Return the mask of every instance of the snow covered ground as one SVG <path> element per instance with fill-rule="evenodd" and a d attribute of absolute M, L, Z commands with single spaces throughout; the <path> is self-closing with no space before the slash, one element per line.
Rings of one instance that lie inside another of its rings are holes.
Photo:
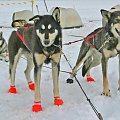
<path fill-rule="evenodd" d="M 24 70 L 27 62 L 23 59 L 21 59 L 18 65 L 16 73 L 16 86 L 19 94 L 14 95 L 8 94 L 7 91 L 9 87 L 9 71 L 8 64 L 0 60 L 0 120 L 59 120 L 99 120 L 95 114 L 86 99 L 78 85 L 76 81 L 72 84 L 66 84 L 66 80 L 69 76 L 69 74 L 60 72 L 60 91 L 61 97 L 64 101 L 64 105 L 60 107 L 53 106 L 53 96 L 51 70 L 44 67 L 42 71 L 41 90 L 43 111 L 38 113 L 33 113 L 31 110 L 31 106 L 33 105 L 34 97 L 34 93 L 29 90 L 28 89 L 24 74 Z M 102 91 L 102 79 L 101 66 L 94 68 L 91 72 L 96 81 L 91 83 L 86 82 L 86 78 L 81 77 L 81 70 L 78 72 L 77 77 L 82 85 L 89 98 L 96 108 L 102 115 L 105 120 L 120 120 L 120 94 L 117 89 L 118 87 L 117 80 L 118 82 L 118 61 L 117 57 L 109 60 L 109 68 L 108 72 L 110 88 L 111 88 L 111 97 L 105 97 L 100 95 Z M 116 4 L 120 4 L 120 0 L 73 0 L 48 0 L 46 2 L 49 10 L 55 6 L 67 7 L 71 7 L 76 9 L 80 15 L 84 23 L 84 27 L 76 29 L 63 30 L 63 43 L 73 41 L 82 38 L 76 38 L 69 35 L 81 35 L 85 36 L 96 28 L 101 26 L 101 20 L 100 9 L 109 9 Z M 31 5 L 29 2 L 27 5 L 21 4 L 17 4 L 20 1 L 14 1 L 17 3 L 14 5 L 5 5 L 8 3 L 12 3 L 13 1 L 7 1 L 0 0 L 0 4 L 5 4 L 0 6 L 0 26 L 10 26 L 13 12 L 18 11 L 25 9 L 31 9 Z M 63 50 L 72 66 L 74 66 L 78 55 L 79 49 L 81 42 L 73 44 L 67 46 L 63 46 Z M 43 0 L 34 2 L 39 6 L 40 12 L 42 14 L 47 14 Z M 61 70 L 71 71 L 66 61 L 62 55 L 61 64 Z M 2 28 L 3 34 L 5 39 L 8 40 L 10 34 L 13 29 L 9 28 Z M 34 8 L 35 14 L 37 14 L 36 8 Z M 32 76 L 33 79 L 33 73 Z"/>

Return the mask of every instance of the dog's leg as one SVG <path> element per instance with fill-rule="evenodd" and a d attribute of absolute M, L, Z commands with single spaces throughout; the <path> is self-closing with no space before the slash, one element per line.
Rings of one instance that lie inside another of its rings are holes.
<path fill-rule="evenodd" d="M 34 105 L 32 106 L 32 110 L 33 112 L 37 112 L 42 111 L 41 98 L 40 91 L 40 87 L 41 73 L 42 65 L 44 62 L 46 58 L 47 57 L 43 54 L 41 54 L 35 53 L 33 57 L 34 65 L 34 74 L 35 88 L 35 96 Z"/>
<path fill-rule="evenodd" d="M 31 71 L 33 67 L 33 61 L 32 54 L 28 53 L 26 53 L 25 56 L 27 59 L 27 66 L 25 71 L 24 71 L 28 84 L 30 90 L 34 90 L 34 84 L 31 79 Z"/>
<path fill-rule="evenodd" d="M 15 85 L 15 76 L 17 64 L 19 60 L 20 56 L 21 57 L 23 49 L 19 49 L 18 53 L 13 55 L 11 54 L 13 53 L 9 53 L 9 57 L 10 59 L 9 58 L 10 62 L 9 68 L 10 76 L 10 83 L 11 81 L 10 89 L 7 91 L 10 93 L 15 93 L 13 94 L 17 93 L 17 91 Z M 12 52 L 11 50 L 10 52 Z"/>
<path fill-rule="evenodd" d="M 82 56 L 80 60 L 78 56 L 78 59 L 76 63 L 76 66 L 72 69 L 72 73 L 70 74 L 70 78 L 67 79 L 67 83 L 73 83 L 73 79 L 75 74 L 76 74 L 77 70 L 81 64 L 85 61 L 86 58 L 84 57 L 83 59 Z"/>
<path fill-rule="evenodd" d="M 90 71 L 89 69 L 86 74 L 87 79 L 86 77 L 87 82 L 95 82 L 95 80 L 92 76 L 91 78 Z"/>
<path fill-rule="evenodd" d="M 108 63 L 108 59 L 106 59 L 103 55 L 102 60 L 102 67 L 103 81 L 103 91 L 102 95 L 109 96 L 110 96 L 110 91 L 109 86 L 107 73 Z"/>
<path fill-rule="evenodd" d="M 120 90 L 120 53 L 118 57 L 119 57 L 119 76 L 118 85 L 119 85 L 118 88 L 119 92 Z"/>
<path fill-rule="evenodd" d="M 84 78 L 85 74 L 86 74 L 87 80 L 88 82 L 93 81 L 95 82 L 95 79 L 94 78 L 90 76 L 90 69 L 94 67 L 95 67 L 101 63 L 101 57 L 102 57 L 101 53 L 97 52 L 99 51 L 93 50 L 93 52 L 92 56 L 89 57 L 84 63 L 84 65 L 82 71 L 82 75 Z M 87 72 L 88 73 L 86 73 L 86 72 Z"/>
<path fill-rule="evenodd" d="M 52 72 L 53 82 L 54 90 L 53 88 L 54 96 L 59 96 L 59 80 L 58 82 L 59 69 L 60 65 L 59 67 L 59 63 L 53 62 L 52 63 Z"/>
<path fill-rule="evenodd" d="M 93 79 L 90 75 L 90 72 L 91 66 L 94 61 L 93 55 L 89 57 L 84 61 L 82 69 L 82 76 L 84 77 L 86 74 L 86 81 L 89 82 L 93 82 L 94 81 L 95 83 L 94 77 Z"/>
<path fill-rule="evenodd" d="M 60 58 L 60 53 L 55 53 L 57 54 L 52 55 L 51 59 L 52 57 L 52 71 L 53 85 L 54 89 L 53 87 L 54 98 L 55 100 L 54 101 L 54 105 L 58 105 L 58 106 L 63 104 L 63 100 L 61 98 L 60 100 L 59 91 L 59 78 L 60 64 L 59 66 Z"/>
<path fill-rule="evenodd" d="M 76 73 L 79 66 L 81 65 L 84 60 L 82 57 L 80 60 L 78 56 L 78 59 L 76 63 L 76 66 L 72 69 L 72 73 L 70 74 L 70 78 L 68 78 L 66 82 L 71 84 L 72 82 L 73 84 L 73 79 Z"/>
<path fill-rule="evenodd" d="M 72 73 L 70 74 L 70 78 L 67 79 L 67 83 L 73 83 L 73 79 L 77 71 L 77 70 L 82 63 L 90 56 L 91 56 L 91 52 L 90 47 L 87 43 L 86 45 L 86 42 L 83 42 L 81 47 L 80 50 L 78 58 L 75 66 L 72 70 Z"/>

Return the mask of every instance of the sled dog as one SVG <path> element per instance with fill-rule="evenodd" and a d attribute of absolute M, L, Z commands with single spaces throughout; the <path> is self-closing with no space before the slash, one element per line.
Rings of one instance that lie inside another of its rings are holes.
<path fill-rule="evenodd" d="M 63 100 L 61 98 L 60 100 L 59 89 L 59 77 L 60 63 L 62 44 L 62 32 L 60 24 L 59 26 L 59 21 L 56 14 L 54 17 L 51 15 L 47 15 L 41 16 L 37 15 L 30 19 L 34 21 L 34 25 L 32 26 L 26 26 L 18 28 L 18 30 L 17 31 L 13 31 L 10 37 L 8 44 L 9 55 L 10 63 L 9 67 L 11 84 L 10 87 L 9 91 L 10 93 L 14 93 L 14 88 L 16 92 L 15 81 L 15 74 L 16 68 L 18 61 L 22 54 L 24 54 L 27 59 L 27 67 L 25 71 L 26 78 L 29 84 L 31 81 L 30 73 L 34 62 L 34 72 L 35 90 L 35 96 L 34 105 L 32 106 L 32 110 L 33 112 L 37 112 L 42 110 L 41 100 L 40 89 L 41 71 L 43 63 L 47 63 L 45 64 L 51 63 L 52 65 L 52 71 L 53 85 L 54 101 L 54 105 L 58 105 L 58 106 L 63 104 Z"/>
<path fill-rule="evenodd" d="M 82 72 L 82 74 L 83 78 L 86 74 L 90 76 L 88 73 L 91 68 L 96 66 L 100 64 L 101 62 L 102 66 L 103 84 L 103 90 L 102 94 L 106 96 L 110 96 L 110 90 L 108 81 L 108 77 L 107 73 L 108 69 L 108 62 L 109 58 L 115 57 L 116 56 L 120 54 L 120 11 L 116 11 L 111 13 L 111 12 L 102 9 L 101 12 L 103 18 L 107 19 L 108 23 L 104 26 L 106 27 L 99 28 L 97 29 L 86 37 L 81 46 L 78 58 L 75 66 L 72 71 L 72 73 L 69 79 L 67 79 L 67 81 L 68 83 L 72 81 L 73 78 L 76 73 L 79 66 L 83 63 Z M 118 82 L 119 84 L 119 90 L 120 88 L 120 77 Z M 120 67 L 120 60 L 119 61 L 119 69 Z M 119 74 L 120 76 L 120 72 L 119 70 Z M 93 36 L 95 37 L 90 37 Z M 118 58 L 120 59 L 120 57 Z"/>
<path fill-rule="evenodd" d="M 0 32 L 0 60 L 5 60 L 3 61 L 8 62 L 9 58 L 8 57 L 8 48 L 7 43 L 3 37 L 3 32 Z"/>

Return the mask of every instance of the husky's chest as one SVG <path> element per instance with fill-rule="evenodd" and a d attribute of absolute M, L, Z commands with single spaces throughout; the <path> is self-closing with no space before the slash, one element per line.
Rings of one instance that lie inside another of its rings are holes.
<path fill-rule="evenodd" d="M 117 56 L 118 53 L 116 49 L 112 50 L 109 50 L 105 48 L 104 47 L 103 52 L 104 56 L 107 58 L 113 57 Z"/>
<path fill-rule="evenodd" d="M 114 57 L 118 55 L 119 53 L 120 55 L 120 40 L 118 40 L 117 44 L 112 48 L 110 45 L 111 49 L 105 48 L 103 50 L 104 56 L 107 58 Z"/>

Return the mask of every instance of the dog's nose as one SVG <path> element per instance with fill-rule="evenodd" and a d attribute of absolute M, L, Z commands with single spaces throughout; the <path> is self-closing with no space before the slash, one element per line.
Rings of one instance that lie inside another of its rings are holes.
<path fill-rule="evenodd" d="M 47 45 L 51 42 L 47 39 L 45 41 L 44 39 L 44 44 Z"/>

